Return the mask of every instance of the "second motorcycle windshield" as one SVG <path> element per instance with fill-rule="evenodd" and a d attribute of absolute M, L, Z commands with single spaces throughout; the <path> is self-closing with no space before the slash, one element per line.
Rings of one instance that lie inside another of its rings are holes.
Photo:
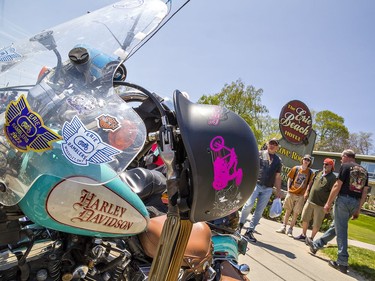
<path fill-rule="evenodd" d="M 0 61 L 0 184 L 5 191 L 0 195 L 0 204 L 13 205 L 21 200 L 35 180 L 43 175 L 53 176 L 65 179 L 80 179 L 75 175 L 81 175 L 92 178 L 98 184 L 103 184 L 113 179 L 129 165 L 143 147 L 146 137 L 146 130 L 142 120 L 127 103 L 120 98 L 113 86 L 113 80 L 124 80 L 127 71 L 122 64 L 134 47 L 155 30 L 168 12 L 168 6 L 161 0 L 130 0 L 117 2 L 60 25 L 46 30 L 19 43 L 0 48 Z"/>

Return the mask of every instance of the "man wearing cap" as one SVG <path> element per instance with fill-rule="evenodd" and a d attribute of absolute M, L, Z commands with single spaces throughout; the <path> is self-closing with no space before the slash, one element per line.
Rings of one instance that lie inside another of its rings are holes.
<path fill-rule="evenodd" d="M 257 241 L 253 234 L 256 226 L 259 222 L 273 192 L 273 187 L 276 187 L 276 195 L 279 199 L 281 195 L 281 174 L 282 162 L 280 157 L 275 154 L 279 147 L 279 141 L 275 138 L 271 138 L 267 144 L 267 149 L 259 151 L 260 168 L 259 170 L 258 179 L 253 193 L 243 207 L 241 213 L 239 228 L 241 230 L 257 199 L 256 207 L 250 222 L 250 226 L 244 235 L 247 241 L 255 243 Z"/>
<path fill-rule="evenodd" d="M 310 239 L 313 239 L 320 228 L 323 220 L 325 216 L 324 206 L 329 196 L 331 190 L 336 180 L 336 177 L 333 172 L 334 170 L 334 159 L 326 158 L 323 163 L 323 169 L 315 174 L 312 183 L 308 186 L 304 196 L 307 200 L 304 206 L 302 213 L 302 234 L 295 238 L 297 239 L 305 241 L 309 223 L 313 218 L 313 226 L 311 234 Z"/>
<path fill-rule="evenodd" d="M 282 227 L 275 232 L 286 234 L 286 227 L 289 221 L 290 216 L 292 215 L 292 220 L 291 220 L 287 234 L 289 237 L 293 237 L 293 228 L 303 208 L 304 202 L 304 196 L 305 192 L 313 177 L 313 173 L 310 167 L 312 163 L 312 157 L 307 154 L 301 159 L 301 165 L 295 166 L 290 170 L 287 176 L 288 178 L 287 184 L 288 190 L 283 206 L 285 210 L 285 213 Z"/>

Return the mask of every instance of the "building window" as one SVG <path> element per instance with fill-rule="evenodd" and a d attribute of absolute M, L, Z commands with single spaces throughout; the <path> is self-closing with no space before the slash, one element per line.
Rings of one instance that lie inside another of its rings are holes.
<path fill-rule="evenodd" d="M 369 176 L 369 180 L 374 181 L 375 181 L 375 163 L 365 162 L 366 161 L 361 161 L 361 165 L 368 171 Z"/>

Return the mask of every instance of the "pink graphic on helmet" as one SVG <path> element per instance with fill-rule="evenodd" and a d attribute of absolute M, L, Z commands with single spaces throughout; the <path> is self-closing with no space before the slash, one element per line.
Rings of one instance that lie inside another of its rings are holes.
<path fill-rule="evenodd" d="M 220 107 L 215 107 L 213 110 L 212 114 L 209 118 L 208 123 L 208 125 L 215 126 L 219 125 L 220 121 L 226 120 L 228 117 L 227 118 L 228 109 Z"/>
<path fill-rule="evenodd" d="M 242 169 L 237 167 L 238 162 L 236 153 L 234 148 L 229 148 L 224 145 L 224 138 L 221 136 L 217 136 L 212 139 L 210 143 L 210 147 L 213 152 L 214 179 L 212 185 L 215 190 L 221 190 L 228 186 L 228 183 L 233 180 L 234 180 L 236 186 L 239 186 L 241 184 L 243 175 Z"/>

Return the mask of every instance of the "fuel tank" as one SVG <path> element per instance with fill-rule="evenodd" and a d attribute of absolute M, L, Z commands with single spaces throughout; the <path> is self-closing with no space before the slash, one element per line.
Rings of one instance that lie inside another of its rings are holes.
<path fill-rule="evenodd" d="M 95 170 L 95 176 L 74 176 L 63 179 L 55 176 L 47 175 L 42 175 L 36 179 L 23 199 L 19 202 L 19 206 L 27 217 L 35 223 L 48 228 L 64 232 L 81 235 L 100 237 L 118 237 L 138 234 L 146 229 L 149 219 L 148 211 L 140 198 L 133 192 L 131 188 L 118 177 L 104 184 L 99 184 L 94 178 L 110 172 L 105 170 L 109 167 L 103 166 Z"/>

